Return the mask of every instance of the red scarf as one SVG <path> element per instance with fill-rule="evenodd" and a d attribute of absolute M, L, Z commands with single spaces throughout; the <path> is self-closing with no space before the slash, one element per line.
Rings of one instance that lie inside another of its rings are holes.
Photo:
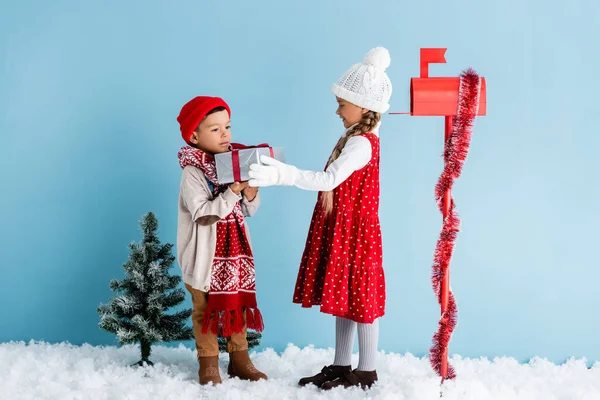
<path fill-rule="evenodd" d="M 231 213 L 217 222 L 217 243 L 213 262 L 207 308 L 203 322 L 202 333 L 206 334 L 210 327 L 211 333 L 218 334 L 220 325 L 222 332 L 222 336 L 227 337 L 234 333 L 242 333 L 244 326 L 244 309 L 246 318 L 246 327 L 261 332 L 264 327 L 261 314 L 257 307 L 255 287 L 255 271 L 253 255 L 246 233 L 243 213 L 239 201 Z M 184 146 L 178 153 L 179 162 L 181 167 L 192 166 L 199 168 L 213 186 L 213 193 L 215 197 L 228 189 L 229 185 L 222 185 L 218 183 L 214 157 L 200 150 L 190 146 Z"/>

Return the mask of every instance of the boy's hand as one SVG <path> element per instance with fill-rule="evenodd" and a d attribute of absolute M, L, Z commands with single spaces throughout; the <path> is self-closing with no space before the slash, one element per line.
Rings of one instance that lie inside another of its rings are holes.
<path fill-rule="evenodd" d="M 230 185 L 230 189 L 237 195 L 239 195 L 242 191 L 248 187 L 248 183 L 247 181 L 245 182 L 236 182 Z"/>
<path fill-rule="evenodd" d="M 256 198 L 259 188 L 257 187 L 247 186 L 243 191 L 243 193 L 246 199 L 251 202 Z"/>

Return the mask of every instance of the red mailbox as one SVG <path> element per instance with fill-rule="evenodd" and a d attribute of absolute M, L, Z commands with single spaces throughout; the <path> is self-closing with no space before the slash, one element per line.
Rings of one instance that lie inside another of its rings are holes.
<path fill-rule="evenodd" d="M 443 224 L 434 255 L 432 281 L 433 287 L 441 309 L 441 316 L 430 353 L 430 361 L 436 372 L 442 377 L 442 381 L 456 377 L 454 369 L 448 365 L 448 343 L 456 324 L 457 308 L 450 286 L 450 262 L 460 222 L 456 212 L 451 190 L 455 179 L 459 177 L 469 149 L 472 126 L 476 116 L 486 115 L 486 85 L 485 78 L 479 76 L 470 69 L 462 73 L 460 77 L 429 77 L 429 63 L 446 63 L 445 56 L 446 48 L 421 48 L 420 53 L 420 78 L 411 78 L 410 89 L 410 112 L 401 112 L 389 114 L 409 114 L 413 116 L 445 116 L 445 126 L 444 169 L 437 183 L 435 192 L 438 205 L 443 216 Z"/>
<path fill-rule="evenodd" d="M 410 114 L 413 116 L 453 116 L 457 114 L 460 85 L 460 77 L 429 77 L 428 70 L 429 63 L 446 63 L 445 56 L 446 48 L 422 48 L 420 52 L 421 73 L 419 78 L 412 78 L 410 84 Z M 486 115 L 486 85 L 485 78 L 481 78 L 481 82 L 478 111 L 477 115 L 482 116 Z"/>
<path fill-rule="evenodd" d="M 414 116 L 455 116 L 458 108 L 458 95 L 460 84 L 460 78 L 433 77 L 435 78 L 412 78 L 410 86 L 410 114 Z M 486 115 L 486 89 L 485 78 L 482 78 L 478 113 L 477 115 L 482 116 Z"/>

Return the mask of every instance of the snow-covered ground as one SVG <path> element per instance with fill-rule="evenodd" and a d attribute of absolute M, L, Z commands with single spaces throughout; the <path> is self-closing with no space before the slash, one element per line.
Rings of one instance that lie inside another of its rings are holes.
<path fill-rule="evenodd" d="M 271 380 L 253 383 L 227 378 L 225 373 L 227 354 L 221 360 L 221 373 L 225 383 L 216 387 L 202 387 L 197 384 L 197 368 L 195 352 L 182 346 L 175 348 L 155 346 L 151 359 L 156 363 L 154 368 L 131 368 L 127 366 L 139 360 L 137 347 L 113 347 L 73 346 L 66 344 L 52 345 L 32 342 L 0 344 L 0 399 L 14 400 L 29 399 L 69 400 L 74 399 L 177 399 L 225 399 L 240 400 L 271 399 L 276 400 L 299 399 L 307 400 L 318 399 L 384 399 L 388 400 L 417 399 L 437 400 L 440 395 L 439 379 L 433 374 L 426 360 L 409 355 L 380 354 L 377 369 L 380 381 L 371 391 L 337 389 L 330 392 L 322 392 L 313 387 L 297 388 L 297 378 L 315 373 L 332 360 L 334 351 L 311 348 L 300 349 L 291 345 L 280 355 L 271 350 L 254 353 L 252 357 L 257 367 L 269 375 Z M 465 359 L 455 356 L 453 360 L 459 376 L 456 381 L 444 383 L 443 398 L 465 400 L 506 399 L 549 400 L 600 399 L 600 362 L 588 369 L 583 360 L 573 360 L 559 366 L 539 358 L 527 364 L 520 364 L 511 358 L 502 358 L 491 361 L 484 359 Z M 358 362 L 355 354 L 354 365 Z"/>

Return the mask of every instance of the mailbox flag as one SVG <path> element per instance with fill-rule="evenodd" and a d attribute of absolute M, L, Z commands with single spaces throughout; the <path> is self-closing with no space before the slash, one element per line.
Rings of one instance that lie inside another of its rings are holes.
<path fill-rule="evenodd" d="M 420 77 L 423 78 L 428 78 L 428 63 L 446 63 L 445 54 L 447 48 L 421 48 L 420 51 L 421 72 Z"/>

